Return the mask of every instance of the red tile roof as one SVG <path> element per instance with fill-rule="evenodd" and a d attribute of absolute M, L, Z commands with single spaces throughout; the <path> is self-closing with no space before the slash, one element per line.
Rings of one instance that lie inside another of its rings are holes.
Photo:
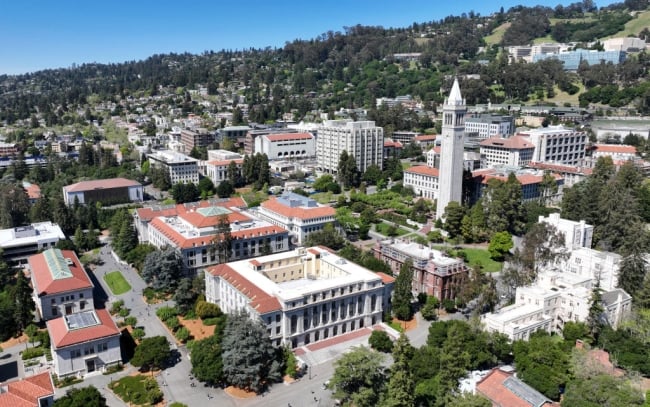
<path fill-rule="evenodd" d="M 489 138 L 480 142 L 480 147 L 499 147 L 511 149 L 534 149 L 535 146 L 529 141 L 528 137 L 522 136 L 520 135 L 516 135 L 509 138 L 505 138 L 495 137 Z"/>
<path fill-rule="evenodd" d="M 141 184 L 135 181 L 130 180 L 123 178 L 114 178 L 112 179 L 105 179 L 88 181 L 84 181 L 69 185 L 65 186 L 64 189 L 67 192 L 80 192 L 93 190 L 100 189 L 104 189 L 121 188 L 135 186 L 141 186 Z"/>
<path fill-rule="evenodd" d="M 421 165 L 419 166 L 415 166 L 404 170 L 404 172 L 422 175 L 435 177 L 439 177 L 439 171 L 437 168 L 433 168 L 425 165 Z"/>
<path fill-rule="evenodd" d="M 521 174 L 516 176 L 517 179 L 522 186 L 527 185 L 537 184 L 542 182 L 543 176 L 539 175 L 527 174 Z M 482 177 L 484 178 L 481 181 L 482 184 L 487 184 L 490 179 L 498 179 L 504 182 L 508 181 L 508 176 L 488 174 Z M 562 177 L 558 174 L 552 174 L 556 180 L 562 179 Z"/>
<path fill-rule="evenodd" d="M 269 312 L 281 310 L 281 305 L 278 299 L 262 290 L 227 264 L 220 264 L 206 269 L 208 273 L 221 278 L 230 284 L 250 300 L 250 306 L 260 314 L 264 314 Z"/>
<path fill-rule="evenodd" d="M 215 160 L 207 161 L 206 164 L 214 166 L 229 166 L 231 162 L 235 162 L 235 164 L 242 165 L 244 161 L 243 159 L 231 159 L 227 160 Z"/>
<path fill-rule="evenodd" d="M 99 319 L 99 324 L 73 330 L 69 330 L 64 316 L 46 322 L 48 331 L 50 335 L 51 341 L 56 349 L 94 340 L 98 339 L 107 338 L 120 335 L 120 332 L 107 310 L 103 309 L 98 309 L 94 311 Z"/>
<path fill-rule="evenodd" d="M 384 147 L 402 148 L 403 146 L 401 142 L 392 140 L 390 139 L 385 139 L 384 142 Z"/>
<path fill-rule="evenodd" d="M 335 209 L 329 206 L 307 207 L 289 207 L 277 201 L 277 197 L 271 197 L 270 199 L 261 203 L 261 206 L 272 212 L 277 213 L 288 218 L 298 218 L 303 220 L 324 217 L 333 217 L 335 214 Z"/>
<path fill-rule="evenodd" d="M 381 277 L 383 283 L 386 284 L 394 283 L 395 282 L 395 278 L 394 277 L 382 272 L 376 272 L 377 275 Z"/>
<path fill-rule="evenodd" d="M 280 134 L 271 134 L 263 136 L 267 138 L 269 141 L 274 142 L 286 141 L 299 140 L 313 139 L 315 137 L 309 133 L 282 133 Z"/>
<path fill-rule="evenodd" d="M 66 278 L 54 279 L 51 271 L 48 265 L 44 252 L 31 256 L 28 260 L 29 266 L 37 294 L 39 296 L 62 293 L 94 287 L 91 281 L 76 255 L 74 251 L 68 250 L 61 251 L 64 258 L 72 260 L 72 265 L 65 264 L 64 267 L 68 267 L 72 275 Z M 59 250 L 57 249 L 50 249 L 46 252 Z"/>
<path fill-rule="evenodd" d="M 593 169 L 585 167 L 581 167 L 568 165 L 557 164 L 542 162 L 529 162 L 528 167 L 548 170 L 563 173 L 582 174 L 586 175 L 590 175 L 593 171 Z"/>
<path fill-rule="evenodd" d="M 596 144 L 592 147 L 595 152 L 604 153 L 627 154 L 636 154 L 637 152 L 636 147 L 628 145 L 622 145 L 600 144 Z"/>
<path fill-rule="evenodd" d="M 531 407 L 530 403 L 513 392 L 504 386 L 504 381 L 513 375 L 498 368 L 494 368 L 488 375 L 478 382 L 476 388 L 477 392 L 489 399 L 493 404 L 493 406 L 506 407 Z M 553 405 L 553 403 L 543 403 L 546 405 Z"/>
<path fill-rule="evenodd" d="M 31 184 L 26 188 L 25 189 L 28 195 L 29 199 L 40 199 L 41 197 L 41 190 L 39 186 L 35 184 Z"/>
<path fill-rule="evenodd" d="M 162 209 L 156 209 L 153 207 L 140 208 L 136 210 L 139 219 L 143 221 L 149 221 L 155 217 L 162 216 L 174 216 L 194 211 L 198 208 L 217 206 L 219 207 L 230 208 L 234 207 L 239 208 L 243 208 L 247 207 L 245 201 L 240 197 L 234 197 L 223 201 L 212 203 L 211 201 L 205 200 L 193 203 L 183 204 L 178 204 L 174 207 Z"/>
<path fill-rule="evenodd" d="M 47 397 L 54 394 L 54 387 L 49 372 L 45 372 L 29 377 L 19 381 L 8 383 L 7 388 L 7 392 L 0 394 L 0 407 L 37 407 L 39 398 Z"/>
<path fill-rule="evenodd" d="M 436 139 L 437 135 L 420 135 L 414 137 L 414 140 L 418 142 L 427 141 L 432 141 Z"/>

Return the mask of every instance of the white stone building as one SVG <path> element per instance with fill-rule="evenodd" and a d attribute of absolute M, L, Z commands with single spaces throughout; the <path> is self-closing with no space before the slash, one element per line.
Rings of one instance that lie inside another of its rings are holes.
<path fill-rule="evenodd" d="M 310 233 L 322 230 L 327 224 L 331 224 L 335 222 L 335 209 L 329 206 L 324 206 L 319 204 L 313 199 L 291 192 L 286 192 L 278 197 L 273 197 L 261 203 L 257 214 L 262 218 L 273 224 L 288 230 L 292 238 L 292 243 L 295 245 L 303 244 L 306 238 Z"/>
<path fill-rule="evenodd" d="M 197 184 L 199 180 L 199 175 L 198 166 L 199 160 L 195 159 L 184 154 L 168 150 L 160 150 L 152 153 L 147 156 L 153 168 L 162 168 L 169 172 L 170 179 L 172 185 L 179 183 L 193 183 Z"/>
<path fill-rule="evenodd" d="M 544 222 L 553 226 L 564 235 L 566 249 L 571 250 L 583 247 L 586 248 L 591 248 L 594 226 L 586 224 L 584 220 L 577 222 L 561 218 L 559 213 L 551 213 L 548 217 L 540 216 L 537 221 L 540 223 Z"/>
<path fill-rule="evenodd" d="M 34 223 L 30 225 L 0 230 L 0 247 L 2 250 L 2 255 L 5 260 L 14 263 L 24 264 L 30 256 L 44 250 L 54 247 L 59 240 L 65 239 L 65 235 L 57 224 L 48 221 L 44 222 Z"/>
<path fill-rule="evenodd" d="M 489 138 L 480 142 L 481 168 L 489 168 L 497 166 L 525 166 L 532 160 L 535 147 L 526 137 L 518 135 L 508 138 L 503 138 L 497 137 Z"/>
<path fill-rule="evenodd" d="M 550 126 L 536 129 L 519 132 L 518 134 L 526 136 L 535 147 L 532 160 L 536 162 L 548 162 L 572 165 L 579 165 L 581 161 L 585 156 L 588 139 L 586 132 L 560 126 Z"/>
<path fill-rule="evenodd" d="M 58 249 L 52 248 L 29 258 L 29 267 L 33 289 L 33 297 L 39 317 L 46 321 L 60 316 L 94 309 L 93 291 L 94 285 L 81 264 L 74 251 L 68 250 L 62 251 Z"/>
<path fill-rule="evenodd" d="M 100 203 L 107 205 L 135 202 L 142 202 L 144 199 L 144 189 L 142 185 L 136 181 L 131 180 L 124 178 L 113 178 L 111 179 L 106 179 L 83 181 L 63 187 L 63 196 L 65 204 L 70 206 L 78 202 L 79 204 Z"/>
<path fill-rule="evenodd" d="M 275 133 L 258 136 L 255 140 L 255 153 L 259 153 L 266 154 L 269 160 L 302 159 L 316 156 L 316 143 L 314 135 L 310 133 Z"/>
<path fill-rule="evenodd" d="M 260 257 L 253 259 L 221 264 L 207 269 L 205 274 L 206 300 L 219 306 L 225 312 L 231 313 L 241 310 L 248 312 L 252 318 L 259 319 L 265 324 L 272 342 L 277 346 L 287 344 L 294 348 L 357 330 L 366 329 L 382 321 L 382 316 L 388 308 L 394 279 L 382 273 L 375 273 L 344 259 L 322 247 L 298 248 L 290 252 Z"/>
<path fill-rule="evenodd" d="M 404 186 L 412 188 L 417 196 L 433 200 L 437 199 L 439 188 L 439 169 L 428 166 L 422 165 L 408 168 L 404 170 Z"/>
<path fill-rule="evenodd" d="M 474 137 L 480 139 L 487 139 L 497 137 L 501 138 L 509 136 L 513 134 L 515 129 L 513 116 L 506 116 L 487 114 L 485 115 L 469 116 L 465 118 L 465 134 L 469 137 Z"/>
<path fill-rule="evenodd" d="M 54 372 L 60 378 L 76 375 L 80 377 L 95 371 L 104 371 L 108 367 L 121 363 L 120 338 L 121 334 L 115 323 L 106 309 L 98 309 L 67 315 L 47 321 L 47 329 L 50 335 L 51 343 L 51 349 L 54 365 Z"/>
<path fill-rule="evenodd" d="M 344 151 L 355 157 L 357 168 L 362 174 L 368 167 L 373 164 L 383 169 L 383 158 L 384 136 L 382 127 L 375 126 L 375 122 L 369 121 L 327 120 L 319 130 L 316 145 L 318 168 L 322 173 L 337 174 L 340 155 Z"/>
<path fill-rule="evenodd" d="M 635 146 L 625 145 L 599 144 L 594 144 L 593 147 L 592 158 L 597 159 L 600 157 L 611 157 L 614 162 L 620 161 L 624 161 L 633 160 L 639 157 L 637 155 L 637 150 Z"/>

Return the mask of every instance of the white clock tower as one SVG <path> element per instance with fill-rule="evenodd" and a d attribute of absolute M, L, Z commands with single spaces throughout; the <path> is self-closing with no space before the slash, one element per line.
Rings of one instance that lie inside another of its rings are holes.
<path fill-rule="evenodd" d="M 461 202 L 462 196 L 463 161 L 464 139 L 464 119 L 467 110 L 465 100 L 462 98 L 457 78 L 455 78 L 449 96 L 445 101 L 443 107 L 443 121 L 441 139 L 441 149 L 439 171 L 439 185 L 437 203 L 436 219 L 440 219 L 443 216 L 445 209 L 450 202 Z"/>

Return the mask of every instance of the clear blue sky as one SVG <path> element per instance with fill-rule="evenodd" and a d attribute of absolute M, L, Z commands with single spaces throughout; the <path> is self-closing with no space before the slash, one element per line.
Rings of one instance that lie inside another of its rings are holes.
<path fill-rule="evenodd" d="M 342 31 L 343 26 L 364 25 L 380 25 L 384 27 L 406 27 L 415 22 L 421 23 L 471 11 L 485 15 L 520 4 L 567 5 L 576 1 L 540 0 L 533 2 L 521 0 L 467 0 L 463 1 L 445 0 L 334 0 L 330 1 L 244 0 L 153 1 L 149 0 L 80 1 L 64 0 L 0 0 L 0 74 L 15 74 L 90 62 L 110 63 L 144 59 L 156 53 L 183 52 L 200 53 L 206 50 L 281 47 L 288 41 L 313 38 L 327 31 Z M 595 0 L 598 7 L 610 4 L 613 0 Z"/>

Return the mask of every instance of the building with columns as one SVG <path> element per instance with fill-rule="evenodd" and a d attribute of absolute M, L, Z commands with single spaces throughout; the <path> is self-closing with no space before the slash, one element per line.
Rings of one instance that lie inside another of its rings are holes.
<path fill-rule="evenodd" d="M 394 278 L 382 273 L 375 273 L 340 257 L 324 247 L 311 247 L 244 260 L 220 264 L 205 270 L 206 301 L 219 305 L 226 314 L 244 310 L 253 318 L 263 322 L 272 341 L 276 346 L 287 345 L 295 348 L 375 325 L 381 322 L 385 311 L 389 309 Z"/>
<path fill-rule="evenodd" d="M 465 115 L 467 111 L 466 103 L 461 94 L 457 77 L 454 82 L 448 98 L 443 105 L 443 118 L 442 133 L 439 137 L 441 140 L 441 153 L 439 175 L 439 191 L 437 199 L 437 205 L 436 218 L 440 219 L 444 213 L 445 209 L 450 202 L 461 202 L 462 194 L 463 162 L 464 138 L 464 132 L 465 128 L 464 121 Z"/>

